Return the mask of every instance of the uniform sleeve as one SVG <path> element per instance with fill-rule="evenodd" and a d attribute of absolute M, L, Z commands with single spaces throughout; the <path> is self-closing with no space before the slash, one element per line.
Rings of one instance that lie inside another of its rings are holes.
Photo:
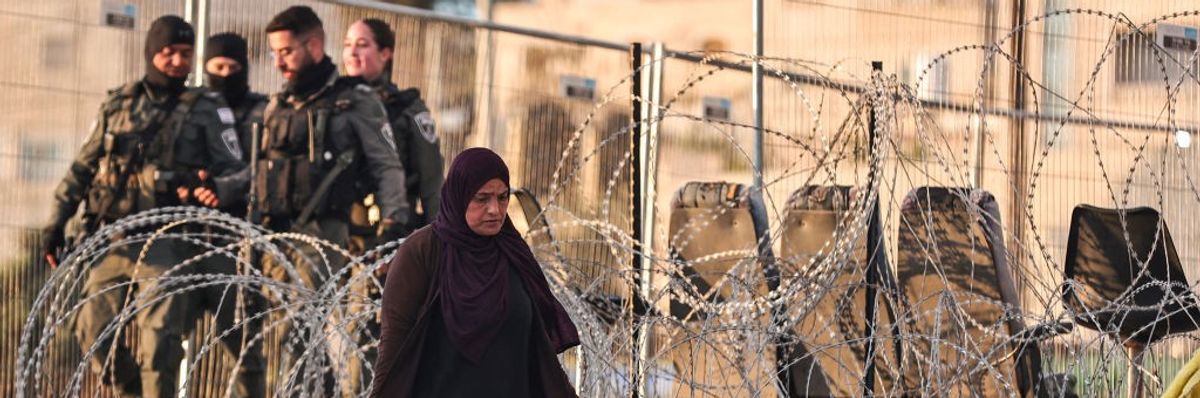
<path fill-rule="evenodd" d="M 388 218 L 400 224 L 406 223 L 409 206 L 407 202 L 404 170 L 395 149 L 392 132 L 383 105 L 374 94 L 355 89 L 354 107 L 347 113 L 348 121 L 362 145 L 362 152 L 367 163 L 367 168 L 377 188 L 375 196 L 380 208 L 382 217 Z"/>
<path fill-rule="evenodd" d="M 248 191 L 249 181 L 249 169 L 243 155 L 232 111 L 220 97 L 206 96 L 202 104 L 198 103 L 191 116 L 199 125 L 203 126 L 206 145 L 210 163 L 206 168 L 211 175 L 213 185 L 222 208 L 243 204 Z"/>
<path fill-rule="evenodd" d="M 66 174 L 54 192 L 54 200 L 48 227 L 54 229 L 62 229 L 66 223 L 76 212 L 94 178 L 102 152 L 103 137 L 106 127 L 105 113 L 99 112 L 86 141 L 70 166 Z M 102 105 L 102 109 L 107 105 Z"/>
<path fill-rule="evenodd" d="M 409 126 L 413 129 L 407 136 L 407 145 L 410 162 L 416 169 L 418 176 L 418 192 L 424 212 L 424 219 L 430 222 L 436 219 L 440 204 L 440 192 L 443 179 L 444 159 L 440 151 L 440 142 L 432 116 L 428 109 L 422 102 L 418 101 L 411 113 Z"/>
<path fill-rule="evenodd" d="M 406 158 L 410 153 L 409 147 L 412 133 L 411 128 L 411 118 L 404 110 L 395 108 L 389 109 L 385 108 L 388 112 L 388 117 L 391 118 L 391 125 L 396 151 L 401 160 L 402 165 L 405 169 L 406 175 L 414 171 L 414 166 L 410 164 L 406 164 L 406 160 L 412 158 Z M 406 181 L 406 183 L 412 183 L 413 181 Z M 407 163 L 411 163 L 411 160 L 407 160 Z"/>

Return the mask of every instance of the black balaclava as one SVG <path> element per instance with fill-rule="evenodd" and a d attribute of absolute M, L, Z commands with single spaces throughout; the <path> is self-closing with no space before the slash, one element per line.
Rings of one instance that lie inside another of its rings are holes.
<path fill-rule="evenodd" d="M 206 67 L 206 75 L 209 88 L 220 92 L 231 106 L 237 106 L 245 97 L 249 89 L 248 80 L 249 66 L 247 56 L 247 43 L 240 35 L 230 32 L 215 34 L 207 40 L 204 53 L 205 66 L 210 59 L 217 57 L 226 57 L 238 62 L 242 68 L 229 76 L 221 76 L 208 73 Z"/>
<path fill-rule="evenodd" d="M 144 81 L 154 88 L 173 94 L 182 93 L 187 78 L 175 78 L 168 76 L 154 66 L 153 61 L 154 56 L 165 47 L 176 44 L 195 45 L 195 34 L 192 26 L 178 16 L 166 15 L 155 20 L 152 24 L 146 37 L 144 53 L 147 67 Z"/>

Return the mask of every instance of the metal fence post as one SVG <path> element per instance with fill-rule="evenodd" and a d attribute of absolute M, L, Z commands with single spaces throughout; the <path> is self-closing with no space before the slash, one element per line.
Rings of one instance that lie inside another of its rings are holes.
<path fill-rule="evenodd" d="M 753 178 L 754 190 L 761 192 L 763 188 L 764 156 L 763 139 L 764 116 L 763 109 L 763 74 L 761 62 L 764 55 L 763 10 L 763 0 L 753 0 L 753 16 L 752 20 L 754 35 L 754 62 L 752 66 L 752 105 L 754 116 L 755 137 L 754 142 L 754 171 Z"/>
<path fill-rule="evenodd" d="M 205 50 L 207 38 L 209 35 L 209 17 L 210 9 L 208 0 L 186 0 L 185 5 L 185 20 L 194 26 L 195 37 L 193 70 L 189 81 L 192 86 L 197 87 L 204 85 L 205 68 L 203 60 L 203 55 Z"/>
<path fill-rule="evenodd" d="M 214 318 L 203 316 L 198 319 L 190 320 L 192 331 L 186 334 L 182 343 L 185 353 L 179 368 L 179 381 L 187 395 L 207 396 L 212 394 L 216 378 L 221 373 L 219 369 L 225 361 L 221 357 L 197 360 L 196 355 L 199 348 L 197 343 L 204 340 L 204 336 Z M 209 32 L 208 24 L 209 4 L 208 0 L 185 0 L 184 19 L 193 26 L 194 34 L 193 69 L 187 83 L 194 88 L 204 86 L 205 68 L 203 57 Z M 188 369 L 195 365 L 196 369 Z"/>
<path fill-rule="evenodd" d="M 642 168 L 643 164 L 641 142 L 643 126 L 643 59 L 643 50 L 640 41 L 630 44 L 631 88 L 631 118 L 630 123 L 631 179 L 632 238 L 639 243 L 643 242 L 642 229 L 643 221 L 642 196 L 643 177 Z M 644 313 L 633 313 L 635 328 L 632 332 L 635 340 L 633 372 L 632 376 L 634 397 L 644 397 L 645 365 L 649 328 L 644 325 Z M 632 267 L 636 270 L 637 282 L 636 290 L 631 294 L 633 303 L 641 301 L 647 272 L 643 267 L 644 254 L 640 255 L 635 251 Z M 643 252 L 648 248 L 641 246 L 639 251 Z M 646 303 L 644 307 L 649 308 L 650 303 Z M 635 309 L 640 306 L 630 306 Z"/>
<path fill-rule="evenodd" d="M 881 254 L 879 251 L 883 249 L 880 224 L 879 207 L 880 200 L 877 192 L 869 207 L 869 215 L 866 246 L 867 252 L 866 287 L 866 309 L 865 313 L 868 338 L 866 342 L 866 360 L 864 375 L 864 397 L 872 397 L 874 393 L 876 342 L 875 343 L 878 306 L 877 292 L 880 279 L 879 272 Z M 874 93 L 868 91 L 867 95 L 872 99 L 868 112 L 868 159 L 873 165 L 869 168 L 868 191 L 878 185 L 882 170 L 874 167 L 876 162 L 882 163 L 880 151 L 878 147 L 877 118 L 878 108 L 881 104 L 876 103 Z M 882 74 L 882 62 L 874 60 L 871 64 L 872 72 L 872 80 L 880 79 Z"/>
<path fill-rule="evenodd" d="M 1026 170 L 1028 170 L 1028 162 L 1026 150 L 1026 133 L 1024 112 L 1026 107 L 1026 82 L 1019 77 L 1020 66 L 1026 64 L 1026 29 L 1022 28 L 1014 34 L 1011 52 L 1014 58 L 1011 70 L 1010 84 L 1013 115 L 1009 148 L 1011 157 L 1009 163 L 1012 174 L 1012 186 L 1008 222 L 1008 230 L 1011 237 L 1007 245 L 1010 251 L 1018 251 L 1010 257 L 1018 260 L 1012 267 L 1015 286 L 1025 286 L 1025 276 L 1022 272 L 1021 260 L 1025 259 L 1024 230 L 1024 212 L 1028 192 Z M 1012 29 L 1018 29 L 1025 21 L 1027 9 L 1025 0 L 1018 0 L 1013 4 Z M 1022 287 L 1018 292 L 1019 301 L 1023 303 L 1026 293 Z"/>
<path fill-rule="evenodd" d="M 487 134 L 486 144 L 494 150 L 504 153 L 506 144 L 502 136 L 495 131 L 495 91 L 494 87 L 496 52 L 496 32 L 488 27 L 486 31 L 486 52 L 487 52 L 484 90 L 485 90 L 483 113 L 481 120 L 482 126 L 481 132 Z M 488 0 L 487 23 L 494 23 L 495 0 Z"/>
<path fill-rule="evenodd" d="M 631 183 L 632 235 L 640 248 L 640 254 L 635 254 L 632 265 L 637 272 L 637 285 L 632 295 L 632 308 L 645 310 L 634 314 L 636 327 L 634 334 L 635 340 L 633 389 L 634 396 L 643 397 L 650 396 L 648 375 L 653 367 L 648 361 L 652 342 L 653 328 L 643 317 L 652 312 L 657 303 L 650 301 L 642 302 L 643 298 L 649 299 L 653 293 L 653 262 L 647 253 L 653 250 L 653 240 L 656 192 L 658 121 L 658 106 L 662 97 L 663 60 L 665 51 L 662 43 L 651 43 L 651 59 L 646 63 L 644 57 L 645 51 L 641 43 L 633 43 L 630 48 L 631 66 L 633 70 L 631 80 L 631 123 L 630 127 L 631 149 Z"/>
<path fill-rule="evenodd" d="M 649 101 L 642 101 L 642 113 L 645 129 L 639 138 L 639 151 L 641 188 L 640 217 L 642 221 L 640 235 L 643 252 L 654 250 L 655 210 L 655 203 L 657 199 L 657 165 L 658 135 L 660 123 L 660 105 L 662 101 L 664 59 L 664 45 L 660 42 L 654 42 L 651 49 L 652 58 L 649 64 L 650 74 L 643 74 L 647 83 L 642 90 Z M 653 262 L 649 256 L 642 255 L 640 259 L 641 283 L 639 287 L 643 296 L 654 297 Z M 647 363 L 653 342 L 653 332 L 652 325 L 644 324 L 644 338 L 640 347 L 642 363 L 647 367 L 645 372 L 650 373 L 655 366 Z M 644 380 L 642 386 L 642 396 L 651 396 L 649 380 Z M 656 307 L 658 303 L 650 303 Z"/>

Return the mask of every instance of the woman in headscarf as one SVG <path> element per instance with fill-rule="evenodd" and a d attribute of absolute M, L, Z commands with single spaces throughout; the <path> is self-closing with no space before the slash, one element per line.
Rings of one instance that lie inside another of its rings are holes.
<path fill-rule="evenodd" d="M 399 249 L 389 268 L 393 276 L 386 279 L 382 308 L 382 334 L 371 397 L 572 397 L 576 395 L 555 355 L 579 343 L 577 331 L 561 304 L 552 294 L 545 277 L 527 245 L 505 213 L 510 196 L 508 167 L 496 153 L 482 147 L 464 150 L 453 162 L 441 191 L 441 210 L 433 223 L 412 233 Z"/>

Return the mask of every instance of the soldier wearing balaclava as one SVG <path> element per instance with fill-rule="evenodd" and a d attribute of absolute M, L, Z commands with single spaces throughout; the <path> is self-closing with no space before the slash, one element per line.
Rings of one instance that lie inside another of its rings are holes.
<path fill-rule="evenodd" d="M 206 84 L 209 89 L 220 93 L 231 107 L 242 145 L 243 155 L 246 159 L 250 158 L 250 143 L 254 142 L 252 135 L 254 125 L 262 126 L 263 114 L 269 99 L 266 95 L 251 91 L 248 79 L 250 67 L 247 54 L 247 44 L 244 38 L 236 33 L 226 32 L 216 34 L 208 38 L 204 53 Z"/>

